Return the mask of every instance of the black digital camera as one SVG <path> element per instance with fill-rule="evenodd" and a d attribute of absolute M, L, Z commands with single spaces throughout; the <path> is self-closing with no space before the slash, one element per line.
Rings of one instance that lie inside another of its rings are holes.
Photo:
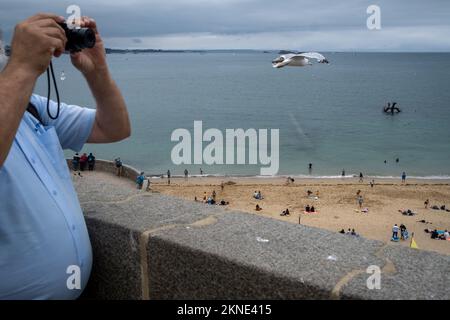
<path fill-rule="evenodd" d="M 78 28 L 80 27 L 70 28 L 68 27 L 67 23 L 63 22 L 58 24 L 64 29 L 66 35 L 67 41 L 65 49 L 71 52 L 78 52 L 86 48 L 92 48 L 95 46 L 96 40 L 95 32 L 90 28 Z"/>

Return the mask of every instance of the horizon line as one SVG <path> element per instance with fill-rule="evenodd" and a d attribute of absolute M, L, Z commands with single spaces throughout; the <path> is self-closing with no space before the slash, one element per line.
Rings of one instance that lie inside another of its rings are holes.
<path fill-rule="evenodd" d="M 116 50 L 144 50 L 167 51 L 259 51 L 276 52 L 280 51 L 303 52 L 308 52 L 317 51 L 331 53 L 450 53 L 450 50 L 446 51 L 440 50 L 426 50 L 422 51 L 416 50 L 410 50 L 406 51 L 398 50 L 400 51 L 394 50 L 356 50 L 302 50 L 276 49 L 257 49 L 235 48 L 230 48 L 208 49 L 200 49 L 192 48 L 188 49 L 174 48 L 170 49 L 166 48 L 144 48 L 122 47 L 105 47 L 105 49 Z"/>

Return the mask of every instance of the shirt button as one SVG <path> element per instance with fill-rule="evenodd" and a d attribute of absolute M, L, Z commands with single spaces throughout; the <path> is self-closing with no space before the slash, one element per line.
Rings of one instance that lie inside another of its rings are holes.
<path fill-rule="evenodd" d="M 52 193 L 54 196 L 57 196 L 57 193 L 54 189 Z"/>
<path fill-rule="evenodd" d="M 34 163 L 36 162 L 34 158 L 31 158 L 31 159 L 32 164 L 36 164 Z"/>

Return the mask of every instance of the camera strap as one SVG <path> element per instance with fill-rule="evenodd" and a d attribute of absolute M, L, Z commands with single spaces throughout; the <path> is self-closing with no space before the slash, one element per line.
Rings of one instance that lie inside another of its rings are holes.
<path fill-rule="evenodd" d="M 52 61 L 50 64 L 48 68 L 47 69 L 47 88 L 48 86 L 47 95 L 47 113 L 50 119 L 54 120 L 58 118 L 60 111 L 60 99 L 56 81 L 54 73 Z M 50 101 L 51 89 L 50 74 L 51 74 L 56 93 L 57 101 L 57 111 L 55 116 L 52 115 L 50 111 Z"/>

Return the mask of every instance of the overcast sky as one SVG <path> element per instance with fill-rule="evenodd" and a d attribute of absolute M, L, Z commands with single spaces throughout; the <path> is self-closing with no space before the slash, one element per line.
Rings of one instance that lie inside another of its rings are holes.
<path fill-rule="evenodd" d="M 450 51 L 450 0 L 444 0 L 342 0 L 318 0 L 314 1 L 294 0 L 123 0 L 108 0 L 51 1 L 47 0 L 0 0 L 0 27 L 3 31 L 6 42 L 10 41 L 13 28 L 17 22 L 37 12 L 53 12 L 66 16 L 66 8 L 72 4 L 79 5 L 83 14 L 93 17 L 97 20 L 100 31 L 108 47 L 119 48 L 205 49 L 277 49 L 336 51 Z M 381 8 L 381 30 L 367 30 L 366 21 L 369 16 L 366 12 L 367 7 L 374 4 Z"/>

